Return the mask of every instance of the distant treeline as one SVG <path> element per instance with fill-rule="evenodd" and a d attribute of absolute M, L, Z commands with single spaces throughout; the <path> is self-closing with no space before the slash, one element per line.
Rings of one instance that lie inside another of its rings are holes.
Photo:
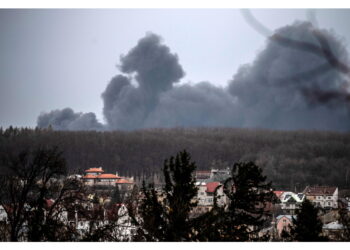
<path fill-rule="evenodd" d="M 102 166 L 106 172 L 116 172 L 121 175 L 140 177 L 149 177 L 160 172 L 164 159 L 184 149 L 191 153 L 192 160 L 196 162 L 199 170 L 228 167 L 239 161 L 253 161 L 264 169 L 264 173 L 273 182 L 273 186 L 279 189 L 289 189 L 300 191 L 307 185 L 336 185 L 342 188 L 347 188 L 350 183 L 350 133 L 315 131 L 277 131 L 257 129 L 217 128 L 205 128 L 185 129 L 181 128 L 167 129 L 152 129 L 136 131 L 90 132 L 78 131 L 54 131 L 50 129 L 39 129 L 15 128 L 11 127 L 5 130 L 0 129 L 0 154 L 16 153 L 23 149 L 32 148 L 45 145 L 50 146 L 58 146 L 64 153 L 70 173 L 82 173 L 86 168 Z"/>

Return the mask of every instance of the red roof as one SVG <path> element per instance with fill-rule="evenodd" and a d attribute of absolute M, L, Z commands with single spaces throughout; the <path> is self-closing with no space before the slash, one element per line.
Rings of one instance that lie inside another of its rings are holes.
<path fill-rule="evenodd" d="M 103 168 L 90 168 L 87 170 L 84 171 L 87 172 L 103 172 L 105 171 L 101 169 Z"/>
<path fill-rule="evenodd" d="M 83 175 L 83 179 L 94 179 L 98 176 L 94 175 L 88 174 L 84 176 Z"/>
<path fill-rule="evenodd" d="M 133 184 L 133 182 L 131 182 L 125 179 L 120 179 L 116 181 L 115 182 L 115 183 L 122 184 Z"/>
<path fill-rule="evenodd" d="M 286 191 L 274 191 L 274 194 L 278 197 L 276 198 L 280 198 L 280 196 Z"/>
<path fill-rule="evenodd" d="M 206 192 L 213 193 L 215 190 L 220 184 L 220 182 L 212 182 L 205 184 L 207 185 L 207 189 Z"/>
<path fill-rule="evenodd" d="M 101 175 L 96 176 L 96 178 L 103 179 L 118 179 L 122 178 L 113 174 L 99 174 Z"/>

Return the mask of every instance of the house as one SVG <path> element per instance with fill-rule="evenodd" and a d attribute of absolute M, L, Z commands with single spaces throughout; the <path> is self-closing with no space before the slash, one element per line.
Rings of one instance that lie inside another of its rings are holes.
<path fill-rule="evenodd" d="M 218 206 L 223 206 L 227 204 L 227 198 L 223 191 L 223 185 L 219 182 L 207 182 L 209 183 L 201 182 L 197 182 L 196 185 L 198 189 L 197 198 L 196 196 L 197 203 L 197 207 L 193 209 L 193 214 L 199 214 L 207 212 L 211 210 L 214 204 L 214 196 L 216 189 L 217 191 L 217 202 Z"/>
<path fill-rule="evenodd" d="M 90 168 L 86 170 L 85 169 L 85 174 L 82 178 L 85 184 L 85 185 L 92 186 L 98 185 L 107 186 L 114 186 L 117 184 L 123 184 L 123 186 L 127 186 L 127 187 L 131 186 L 131 190 L 134 183 L 133 178 L 127 178 L 119 176 L 118 177 L 118 173 L 114 174 L 104 173 L 104 171 L 101 166 L 98 168 Z"/>
<path fill-rule="evenodd" d="M 334 209 L 338 208 L 338 188 L 336 187 L 324 186 L 307 186 L 303 192 L 305 194 L 306 198 L 313 202 L 315 206 L 328 209 Z"/>
<path fill-rule="evenodd" d="M 199 170 L 195 172 L 195 177 L 198 182 L 218 182 L 222 183 L 227 179 L 230 177 L 230 169 L 228 168 L 226 169 L 219 169 L 203 170 Z"/>
<path fill-rule="evenodd" d="M 296 219 L 296 216 L 294 215 L 280 215 L 276 217 L 276 228 L 278 236 L 279 237 L 281 237 L 283 231 L 290 232 L 290 226 L 293 225 L 293 218 Z"/>
<path fill-rule="evenodd" d="M 323 225 L 322 230 L 323 235 L 327 237 L 331 240 L 337 241 L 335 240 L 341 240 L 344 232 L 344 226 L 337 221 L 334 221 Z"/>
<path fill-rule="evenodd" d="M 121 177 L 121 178 L 116 180 L 115 183 L 115 185 L 117 185 L 120 191 L 123 192 L 132 191 L 134 184 L 134 179 L 132 178 Z"/>
<path fill-rule="evenodd" d="M 299 193 L 297 194 L 293 192 L 291 192 L 287 191 L 289 192 L 284 192 L 279 196 L 281 209 L 283 210 L 285 214 L 294 215 L 296 214 L 296 210 L 297 210 L 300 208 L 301 204 L 304 200 L 305 199 L 305 195 L 303 193 Z"/>
<path fill-rule="evenodd" d="M 83 211 L 75 210 L 74 212 L 74 216 L 71 216 L 70 223 L 72 225 L 74 225 L 79 235 L 78 238 L 81 239 L 88 233 L 98 229 L 108 228 L 108 233 L 110 234 L 111 238 L 115 238 L 122 241 L 131 241 L 133 236 L 136 234 L 136 226 L 132 223 L 132 219 L 129 215 L 127 207 L 123 204 L 116 204 L 111 207 L 107 208 L 98 204 L 96 204 L 91 206 L 87 206 Z"/>

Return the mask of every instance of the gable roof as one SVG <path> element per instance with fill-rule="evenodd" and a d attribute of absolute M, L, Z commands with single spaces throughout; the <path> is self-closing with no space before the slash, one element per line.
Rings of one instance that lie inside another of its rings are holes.
<path fill-rule="evenodd" d="M 287 191 L 289 192 L 284 192 L 280 197 L 281 202 L 299 202 L 299 203 L 303 202 L 303 201 L 305 197 L 305 195 L 301 193 L 295 194 L 297 193 L 291 192 Z"/>
<path fill-rule="evenodd" d="M 307 186 L 304 191 L 303 193 L 306 195 L 333 195 L 337 188 L 338 187 L 322 186 Z"/>
<path fill-rule="evenodd" d="M 292 218 L 296 219 L 298 217 L 295 215 L 280 215 L 276 217 L 277 222 L 278 221 L 284 217 L 285 217 L 291 221 L 292 223 Z"/>
<path fill-rule="evenodd" d="M 220 185 L 220 182 L 210 182 L 206 184 L 207 187 L 206 192 L 210 193 L 214 193 L 216 188 Z"/>

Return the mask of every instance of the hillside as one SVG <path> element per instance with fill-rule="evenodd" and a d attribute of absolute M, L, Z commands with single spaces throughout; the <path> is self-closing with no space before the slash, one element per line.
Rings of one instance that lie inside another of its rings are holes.
<path fill-rule="evenodd" d="M 128 132 L 124 131 L 104 132 L 76 132 L 9 128 L 4 131 L 0 129 L 0 153 L 5 155 L 27 148 L 33 148 L 39 145 L 56 145 L 63 151 L 71 173 L 78 172 L 91 167 L 101 166 L 107 171 L 127 175 L 141 176 L 159 172 L 165 159 L 181 150 L 185 149 L 190 152 L 199 169 L 220 168 L 231 165 L 237 161 L 254 161 L 260 166 L 264 168 L 264 172 L 273 183 L 276 188 L 302 189 L 306 184 L 334 185 L 345 187 L 350 184 L 350 133 L 315 131 L 278 131 L 254 129 L 210 128 L 184 129 L 180 128 L 168 129 L 153 129 Z"/>

